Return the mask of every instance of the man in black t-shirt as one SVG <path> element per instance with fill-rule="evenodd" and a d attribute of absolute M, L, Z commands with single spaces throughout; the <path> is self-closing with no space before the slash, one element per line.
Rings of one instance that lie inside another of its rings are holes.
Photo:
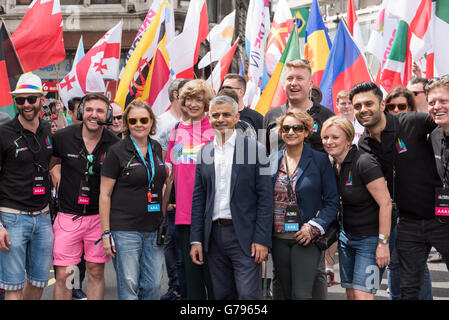
<path fill-rule="evenodd" d="M 0 250 L 0 289 L 6 290 L 5 299 L 10 300 L 39 300 L 49 279 L 49 270 L 51 266 L 53 243 L 53 234 L 48 204 L 50 192 L 48 171 L 52 150 L 52 144 L 50 124 L 38 117 L 45 98 L 40 77 L 33 74 L 23 74 L 19 79 L 16 89 L 12 94 L 19 113 L 16 117 L 0 127 Z M 25 286 L 25 269 L 28 282 Z"/>
<path fill-rule="evenodd" d="M 100 184 L 100 170 L 110 146 L 120 139 L 110 131 L 104 128 L 103 124 L 112 121 L 112 109 L 107 98 L 101 94 L 91 93 L 85 96 L 79 105 L 77 118 L 83 122 L 57 131 L 54 138 L 53 156 L 51 166 L 61 164 L 52 175 L 55 186 L 59 186 L 60 211 L 57 215 L 54 225 L 55 240 L 54 251 L 54 264 L 56 268 L 56 282 L 54 292 L 54 299 L 71 299 L 72 292 L 66 285 L 66 280 L 80 260 L 83 250 L 88 277 L 87 291 L 88 299 L 104 299 L 104 265 L 109 259 L 101 246 L 95 246 L 95 242 L 102 236 L 98 205 Z"/>
<path fill-rule="evenodd" d="M 436 168 L 432 148 L 428 140 L 428 136 L 436 126 L 429 115 L 421 112 L 411 112 L 394 116 L 384 112 L 385 106 L 382 93 L 374 83 L 366 82 L 354 86 L 350 95 L 358 122 L 366 128 L 364 133 L 359 141 L 359 146 L 363 151 L 373 154 L 381 165 L 385 175 L 390 193 L 399 210 L 399 222 L 397 228 L 397 236 L 396 247 L 400 265 L 401 299 L 419 299 L 421 287 L 423 283 L 426 260 L 432 245 L 441 250 L 440 252 L 449 254 L 449 224 L 441 224 L 435 213 L 435 191 L 442 186 Z M 381 242 L 389 239 L 380 239 Z"/>
<path fill-rule="evenodd" d="M 251 126 L 255 131 L 258 138 L 259 138 L 259 132 L 263 127 L 263 117 L 261 114 L 254 110 L 245 106 L 243 100 L 246 90 L 246 83 L 245 79 L 241 76 L 237 74 L 233 73 L 228 73 L 225 77 L 222 85 L 220 89 L 230 89 L 234 90 L 237 94 L 238 98 L 238 108 L 240 116 L 240 121 L 245 122 Z"/>
<path fill-rule="evenodd" d="M 321 127 L 325 120 L 335 115 L 332 111 L 312 100 L 312 93 L 313 84 L 311 76 L 311 68 L 307 61 L 300 60 L 287 61 L 284 72 L 284 90 L 287 96 L 287 101 L 285 105 L 278 106 L 271 109 L 267 112 L 264 118 L 263 127 L 266 130 L 264 138 L 267 149 L 270 154 L 284 148 L 284 144 L 280 136 L 276 131 L 276 122 L 279 117 L 289 111 L 293 112 L 298 111 L 306 111 L 311 115 L 314 121 L 314 125 L 312 135 L 305 141 L 314 149 L 320 151 L 324 151 L 322 144 L 320 135 L 321 131 Z"/>

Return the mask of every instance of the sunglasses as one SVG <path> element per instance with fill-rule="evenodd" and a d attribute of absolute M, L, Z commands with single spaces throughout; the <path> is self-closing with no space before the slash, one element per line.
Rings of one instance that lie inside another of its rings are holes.
<path fill-rule="evenodd" d="M 226 86 L 222 86 L 221 89 L 231 89 L 238 90 L 243 88 L 238 87 Z"/>
<path fill-rule="evenodd" d="M 94 172 L 93 164 L 94 160 L 94 156 L 93 154 L 89 154 L 88 156 L 87 154 L 87 159 L 90 165 L 89 164 L 88 172 L 91 176 L 92 175 L 96 172 Z"/>
<path fill-rule="evenodd" d="M 24 101 L 28 101 L 29 104 L 33 104 L 36 103 L 36 102 L 39 97 L 40 96 L 28 96 L 26 97 L 15 97 L 15 100 L 16 104 L 21 105 L 22 105 L 26 102 Z"/>
<path fill-rule="evenodd" d="M 292 126 L 288 125 L 283 125 L 281 128 L 284 133 L 289 133 L 292 128 L 295 133 L 298 132 L 303 132 L 305 128 L 304 125 L 300 124 L 297 124 Z"/>
<path fill-rule="evenodd" d="M 423 91 L 412 91 L 415 97 L 416 96 L 417 96 L 421 93 L 425 93 L 424 89 Z"/>
<path fill-rule="evenodd" d="M 408 105 L 406 104 L 387 104 L 386 107 L 388 111 L 392 111 L 395 110 L 396 106 L 400 111 L 403 111 L 407 109 Z"/>
<path fill-rule="evenodd" d="M 119 116 L 113 116 L 113 120 L 121 120 L 122 119 L 122 115 L 117 115 Z"/>
<path fill-rule="evenodd" d="M 136 125 L 138 121 L 142 124 L 145 125 L 149 123 L 150 119 L 149 117 L 143 117 L 141 118 L 128 118 L 128 121 L 129 125 Z"/>

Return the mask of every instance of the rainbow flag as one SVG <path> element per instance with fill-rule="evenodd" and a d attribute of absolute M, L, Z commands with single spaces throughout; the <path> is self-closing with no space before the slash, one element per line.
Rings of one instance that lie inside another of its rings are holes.
<path fill-rule="evenodd" d="M 328 31 L 320 14 L 317 0 L 313 0 L 306 28 L 306 41 L 304 51 L 305 58 L 309 61 L 312 71 L 312 78 L 315 85 L 319 86 L 324 72 L 332 44 L 328 34 Z"/>

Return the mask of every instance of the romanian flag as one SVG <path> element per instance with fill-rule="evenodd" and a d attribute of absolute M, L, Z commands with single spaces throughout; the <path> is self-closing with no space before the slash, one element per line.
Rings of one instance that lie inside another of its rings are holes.
<path fill-rule="evenodd" d="M 332 44 L 320 13 L 317 0 L 313 0 L 306 28 L 306 41 L 304 51 L 305 58 L 309 61 L 312 71 L 312 77 L 314 84 L 319 86 L 320 84 L 330 51 Z"/>
<path fill-rule="evenodd" d="M 275 69 L 256 106 L 255 110 L 261 114 L 264 115 L 273 107 L 285 104 L 287 98 L 283 86 L 283 76 L 285 63 L 292 60 L 300 59 L 300 52 L 296 24 L 290 34 L 286 47 Z"/>
<path fill-rule="evenodd" d="M 344 21 L 342 19 L 339 24 L 332 48 L 323 75 L 320 87 L 322 92 L 323 98 L 321 103 L 332 111 L 337 111 L 333 104 L 336 103 L 336 95 L 342 90 L 351 88 L 356 84 L 366 81 L 372 81 L 364 56 L 355 43 Z"/>
<path fill-rule="evenodd" d="M 11 88 L 9 79 L 15 76 L 24 73 L 20 62 L 3 20 L 0 30 L 0 107 L 0 111 L 8 113 L 10 117 L 14 117 L 17 111 L 13 103 L 12 95 L 10 94 Z"/>

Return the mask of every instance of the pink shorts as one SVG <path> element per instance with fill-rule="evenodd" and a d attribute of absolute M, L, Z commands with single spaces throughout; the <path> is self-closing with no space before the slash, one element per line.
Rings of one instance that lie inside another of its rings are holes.
<path fill-rule="evenodd" d="M 54 247 L 53 251 L 54 259 L 53 264 L 56 266 L 69 266 L 76 265 L 81 261 L 81 257 L 84 249 L 84 259 L 89 262 L 98 263 L 105 263 L 109 261 L 110 257 L 106 255 L 101 242 L 95 247 L 95 242 L 101 238 L 102 230 L 99 215 L 93 215 L 80 217 L 75 221 L 71 218 L 76 215 L 71 214 L 67 214 L 59 212 L 56 218 L 53 226 L 54 236 Z"/>

